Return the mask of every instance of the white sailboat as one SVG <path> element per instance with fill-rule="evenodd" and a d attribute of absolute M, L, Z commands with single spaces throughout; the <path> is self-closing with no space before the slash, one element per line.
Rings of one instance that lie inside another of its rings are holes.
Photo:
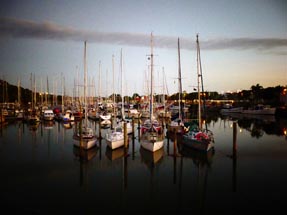
<path fill-rule="evenodd" d="M 205 128 L 203 128 L 202 123 L 201 114 L 202 116 L 201 99 L 201 87 L 203 92 L 203 83 L 202 72 L 200 54 L 200 50 L 198 38 L 198 34 L 197 36 L 196 42 L 197 44 L 197 67 L 198 97 L 198 126 L 192 129 L 187 133 L 183 135 L 182 145 L 183 144 L 191 148 L 201 151 L 206 152 L 213 148 L 214 146 L 214 139 L 212 131 L 208 130 L 206 124 Z"/>
<path fill-rule="evenodd" d="M 106 142 L 110 149 L 114 150 L 115 149 L 124 146 L 124 134 L 121 124 L 120 126 L 116 126 L 113 130 L 106 134 Z M 121 76 L 122 74 L 122 49 L 121 51 Z M 114 65 L 113 67 L 113 74 L 114 72 Z M 113 62 L 114 64 L 114 61 Z M 123 110 L 123 107 L 122 108 Z"/>
<path fill-rule="evenodd" d="M 141 136 L 140 143 L 143 148 L 149 151 L 154 152 L 160 149 L 164 146 L 164 142 L 163 129 L 161 124 L 155 118 L 153 114 L 153 35 L 151 32 L 151 67 L 150 65 L 151 70 L 150 73 L 151 77 L 150 100 L 150 114 L 149 119 L 146 119 L 144 123 L 141 127 Z"/>
<path fill-rule="evenodd" d="M 97 138 L 95 134 L 94 135 L 94 130 L 88 126 L 88 124 L 87 119 L 88 121 L 87 115 L 88 111 L 87 110 L 87 101 L 86 96 L 87 78 L 86 59 L 86 42 L 85 40 L 84 47 L 84 99 L 85 111 L 84 122 L 84 126 L 82 126 L 82 122 L 81 120 L 79 128 L 76 128 L 76 131 L 73 138 L 79 141 L 74 141 L 74 146 L 82 148 L 87 150 L 92 148 L 96 146 L 97 144 Z"/>

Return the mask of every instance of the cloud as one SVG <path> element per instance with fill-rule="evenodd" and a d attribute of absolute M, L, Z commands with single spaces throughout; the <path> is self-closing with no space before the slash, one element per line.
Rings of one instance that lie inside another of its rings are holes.
<path fill-rule="evenodd" d="M 18 19 L 3 17 L 5 18 L 0 18 L 0 37 L 24 38 L 28 38 L 52 40 L 63 41 L 67 40 L 74 41 L 82 41 L 86 40 L 93 43 L 101 43 L 136 46 L 144 46 L 142 47 L 150 46 L 150 34 L 129 33 L 115 32 L 103 32 L 84 30 L 80 30 L 68 27 L 61 26 L 54 23 L 48 22 L 38 23 L 33 21 Z M 223 38 L 221 39 L 217 39 L 202 41 L 200 41 L 201 49 L 212 50 L 233 49 L 244 50 L 248 49 L 267 50 L 271 53 L 286 55 L 287 53 L 285 50 L 287 45 L 287 39 L 277 38 Z M 160 48 L 166 48 L 170 49 L 177 48 L 177 37 L 154 35 L 154 46 Z M 196 47 L 195 42 L 195 38 L 180 38 L 181 49 L 194 50 Z"/>

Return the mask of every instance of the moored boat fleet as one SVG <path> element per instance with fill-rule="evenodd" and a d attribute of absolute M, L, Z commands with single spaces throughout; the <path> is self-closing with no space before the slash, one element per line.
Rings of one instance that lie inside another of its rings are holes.
<path fill-rule="evenodd" d="M 262 115 L 275 115 L 276 111 L 276 109 L 275 107 L 271 107 L 268 105 L 258 104 L 251 108 L 245 109 L 242 107 L 235 107 L 231 104 L 225 104 L 221 110 L 222 115 L 223 114 L 228 113 L 240 113 L 245 114 Z"/>
<path fill-rule="evenodd" d="M 84 101 L 77 101 L 73 105 L 65 106 L 62 100 L 62 105 L 58 107 L 36 107 L 34 102 L 28 110 L 23 112 L 23 120 L 28 123 L 35 124 L 45 121 L 51 121 L 55 120 L 60 123 L 67 124 L 75 123 L 73 138 L 75 142 L 74 146 L 85 150 L 89 150 L 97 146 L 97 140 L 103 137 L 95 135 L 95 128 L 89 127 L 88 119 L 98 121 L 101 129 L 109 129 L 105 136 L 107 146 L 112 150 L 127 146 L 127 141 L 126 136 L 132 133 L 133 129 L 133 120 L 142 121 L 139 130 L 139 141 L 141 148 L 149 153 L 155 153 L 164 148 L 165 132 L 167 130 L 168 135 L 175 134 L 181 139 L 180 143 L 201 152 L 206 152 L 214 147 L 214 140 L 212 132 L 208 129 L 206 123 L 204 128 L 204 123 L 201 119 L 201 115 L 204 111 L 201 105 L 201 88 L 203 92 L 203 86 L 198 85 L 198 97 L 199 101 L 198 114 L 192 125 L 184 116 L 184 107 L 181 106 L 181 101 L 179 98 L 178 106 L 165 103 L 158 104 L 154 104 L 153 81 L 153 36 L 151 33 L 150 75 L 150 86 L 148 99 L 147 103 L 139 104 L 134 109 L 130 104 L 122 102 L 119 104 L 114 101 L 110 102 L 97 101 L 94 105 L 88 101 L 86 92 L 87 84 L 86 53 L 86 41 L 84 52 Z M 203 84 L 201 67 L 198 71 L 198 84 Z M 200 61 L 198 35 L 197 38 L 197 54 L 198 66 Z M 178 53 L 180 59 L 179 38 L 178 40 Z M 167 120 L 165 124 L 167 128 L 165 131 L 163 120 Z M 179 61 L 179 76 L 180 74 L 180 60 Z M 126 110 L 126 104 L 129 108 Z"/>

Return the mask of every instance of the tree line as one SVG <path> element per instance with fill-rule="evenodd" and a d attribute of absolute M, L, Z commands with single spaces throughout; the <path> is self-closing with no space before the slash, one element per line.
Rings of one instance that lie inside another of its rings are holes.
<path fill-rule="evenodd" d="M 251 86 L 249 90 L 244 90 L 237 92 L 232 92 L 221 94 L 217 92 L 201 92 L 201 97 L 207 100 L 233 100 L 236 102 L 247 102 L 251 104 L 259 104 L 257 103 L 268 104 L 274 106 L 284 105 L 284 101 L 282 101 L 282 97 L 286 96 L 286 87 L 278 85 L 279 86 L 263 88 L 260 84 L 256 84 Z M 0 100 L 3 103 L 9 103 L 18 102 L 18 87 L 10 84 L 4 80 L 0 80 L 0 94 L 2 98 Z M 25 105 L 31 102 L 32 94 L 31 90 L 20 87 L 21 103 Z M 171 100 L 170 101 L 178 100 L 179 96 L 179 92 L 171 95 L 165 95 L 159 94 L 155 95 L 155 102 L 161 102 L 164 97 L 165 101 Z M 198 98 L 198 92 L 183 92 L 180 96 L 182 100 L 188 101 L 192 101 Z M 142 96 L 135 92 L 131 97 L 125 96 L 124 101 L 132 101 L 138 103 L 141 101 Z M 121 102 L 121 97 L 119 94 L 115 94 L 116 102 Z M 48 100 L 52 100 L 53 95 L 49 94 L 48 96 Z M 61 103 L 61 97 L 59 94 L 56 99 Z M 112 100 L 114 95 L 113 94 L 108 97 Z M 36 93 L 38 98 L 40 97 L 40 93 Z"/>

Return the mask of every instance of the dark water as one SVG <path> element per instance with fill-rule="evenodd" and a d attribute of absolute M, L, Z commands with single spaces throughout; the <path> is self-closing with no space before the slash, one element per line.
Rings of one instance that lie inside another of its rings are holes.
<path fill-rule="evenodd" d="M 180 139 L 176 140 L 178 144 L 174 145 L 174 137 L 165 140 L 164 149 L 153 155 L 140 149 L 136 126 L 135 131 L 135 140 L 129 135 L 129 147 L 126 153 L 123 148 L 111 152 L 107 147 L 104 139 L 99 142 L 99 147 L 92 149 L 86 153 L 73 147 L 73 128 L 65 128 L 62 123 L 55 122 L 51 124 L 43 123 L 34 128 L 20 122 L 12 122 L 1 129 L 0 144 L 0 178 L 1 208 L 6 211 L 27 214 L 104 214 L 111 213 L 156 214 L 238 214 L 285 211 L 287 199 L 287 140 L 283 133 L 287 126 L 287 119 L 277 119 L 273 117 L 254 119 L 233 117 L 215 118 L 208 123 L 209 128 L 213 131 L 215 138 L 215 150 L 203 155 L 193 151 L 188 151 L 180 146 Z M 95 122 L 89 122 L 98 130 Z M 104 136 L 106 130 L 101 130 L 101 135 Z"/>

